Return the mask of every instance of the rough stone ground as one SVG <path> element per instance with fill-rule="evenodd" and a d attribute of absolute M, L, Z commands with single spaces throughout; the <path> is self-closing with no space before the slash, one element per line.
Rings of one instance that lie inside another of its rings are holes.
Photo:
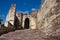
<path fill-rule="evenodd" d="M 58 37 L 54 37 L 50 36 L 52 37 L 47 37 L 43 36 L 36 30 L 25 29 L 23 30 L 17 30 L 13 32 L 10 32 L 6 34 L 4 34 L 0 36 L 0 40 L 60 40 L 60 37 L 56 36 Z"/>

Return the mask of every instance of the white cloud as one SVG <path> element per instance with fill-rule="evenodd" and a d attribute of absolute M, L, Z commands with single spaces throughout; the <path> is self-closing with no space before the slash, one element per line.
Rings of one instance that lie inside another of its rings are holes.
<path fill-rule="evenodd" d="M 18 11 L 17 13 L 29 14 L 29 11 Z"/>
<path fill-rule="evenodd" d="M 32 8 L 32 11 L 37 10 L 34 8 Z"/>
<path fill-rule="evenodd" d="M 30 13 L 28 12 L 30 11 L 26 11 L 22 13 L 27 14 Z"/>

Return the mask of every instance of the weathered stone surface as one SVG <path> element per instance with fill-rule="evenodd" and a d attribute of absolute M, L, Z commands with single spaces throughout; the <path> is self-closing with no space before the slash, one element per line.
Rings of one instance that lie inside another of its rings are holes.
<path fill-rule="evenodd" d="M 60 36 L 60 0 L 44 0 L 43 5 L 42 3 L 41 8 L 38 12 L 37 17 L 38 23 L 37 21 L 38 24 L 37 25 L 40 30 L 41 31 L 47 35 L 58 36 Z"/>
<path fill-rule="evenodd" d="M 8 22 L 12 24 L 13 26 L 14 24 L 16 13 L 16 5 L 14 4 L 12 4 L 10 9 L 9 10 L 8 15 L 7 13 L 6 19 L 5 26 L 8 27 Z"/>

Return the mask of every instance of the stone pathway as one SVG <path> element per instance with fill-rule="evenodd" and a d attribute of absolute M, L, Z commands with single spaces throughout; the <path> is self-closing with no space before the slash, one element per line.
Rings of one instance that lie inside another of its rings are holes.
<path fill-rule="evenodd" d="M 60 39 L 56 37 L 46 38 L 42 37 L 39 33 L 39 32 L 33 30 L 27 29 L 23 30 L 17 30 L 13 32 L 10 32 L 6 34 L 4 34 L 0 36 L 0 40 L 60 40 Z"/>

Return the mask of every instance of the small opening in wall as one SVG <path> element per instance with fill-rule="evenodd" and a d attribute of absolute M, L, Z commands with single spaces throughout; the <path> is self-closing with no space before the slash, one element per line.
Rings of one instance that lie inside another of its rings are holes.
<path fill-rule="evenodd" d="M 24 23 L 24 27 L 25 29 L 29 29 L 29 23 L 30 25 L 29 18 L 26 18 Z"/>

